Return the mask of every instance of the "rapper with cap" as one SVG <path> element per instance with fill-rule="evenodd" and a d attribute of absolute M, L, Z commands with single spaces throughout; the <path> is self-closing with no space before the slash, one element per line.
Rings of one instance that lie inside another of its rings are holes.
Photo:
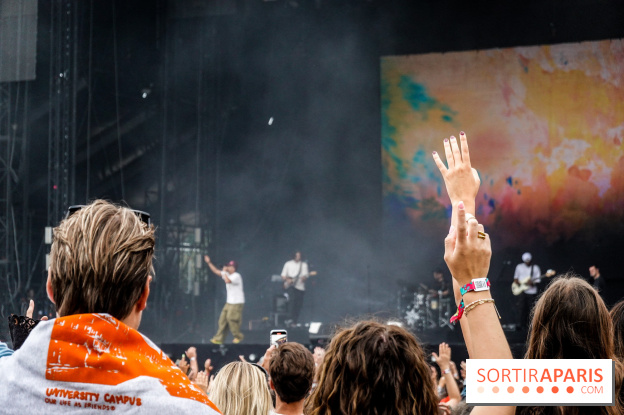
<path fill-rule="evenodd" d="M 239 343 L 243 340 L 244 336 L 240 329 L 242 321 L 242 314 L 245 301 L 242 276 L 237 271 L 238 267 L 236 261 L 232 260 L 227 263 L 221 270 L 212 263 L 210 257 L 206 255 L 204 260 L 214 274 L 222 278 L 226 285 L 227 299 L 219 318 L 217 334 L 210 340 L 214 344 L 223 344 L 229 331 L 231 332 L 234 338 L 232 343 Z"/>

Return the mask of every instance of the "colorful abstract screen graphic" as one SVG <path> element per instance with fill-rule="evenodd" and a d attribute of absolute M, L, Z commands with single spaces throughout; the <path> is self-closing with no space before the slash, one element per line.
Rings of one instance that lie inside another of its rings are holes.
<path fill-rule="evenodd" d="M 477 215 L 484 224 L 507 232 L 500 232 L 503 243 L 509 245 L 520 239 L 542 238 L 551 241 L 564 240 L 602 220 L 623 220 L 624 215 L 624 40 L 605 41 L 437 54 L 386 57 L 381 60 L 382 155 L 384 210 L 386 219 L 400 217 L 416 229 L 426 223 L 448 224 L 449 202 L 441 177 L 431 157 L 431 151 L 443 152 L 443 138 L 465 131 L 474 150 L 473 163 L 479 170 L 482 183 L 477 202 Z"/>

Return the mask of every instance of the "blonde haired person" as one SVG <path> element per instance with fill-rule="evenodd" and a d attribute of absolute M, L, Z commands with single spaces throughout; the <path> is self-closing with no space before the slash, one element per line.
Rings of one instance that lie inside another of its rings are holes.
<path fill-rule="evenodd" d="M 49 298 L 57 306 L 57 318 L 40 322 L 29 335 L 20 349 L 9 358 L 0 359 L 0 406 L 3 414 L 44 413 L 59 414 L 110 411 L 118 413 L 132 413 L 219 414 L 217 408 L 173 363 L 156 345 L 138 331 L 143 311 L 146 307 L 153 273 L 152 264 L 155 243 L 154 228 L 150 223 L 148 214 L 98 200 L 89 205 L 71 207 L 66 217 L 55 230 L 50 256 L 50 265 L 46 287 Z"/>
<path fill-rule="evenodd" d="M 223 367 L 217 374 L 209 386 L 209 397 L 220 409 L 223 415 L 268 415 L 273 408 L 272 401 L 267 381 L 266 373 L 258 367 L 246 362 L 232 362 Z"/>

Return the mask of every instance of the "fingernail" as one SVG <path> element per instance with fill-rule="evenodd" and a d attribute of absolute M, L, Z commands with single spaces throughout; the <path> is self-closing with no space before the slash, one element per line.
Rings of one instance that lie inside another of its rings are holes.
<path fill-rule="evenodd" d="M 449 141 L 448 138 L 445 138 L 444 141 L 445 143 Z"/>
<path fill-rule="evenodd" d="M 456 136 L 454 136 L 449 137 L 453 140 L 457 139 L 454 137 Z"/>
<path fill-rule="evenodd" d="M 463 210 L 465 208 L 464 203 L 463 201 L 460 201 L 458 205 L 458 208 Z"/>
<path fill-rule="evenodd" d="M 451 225 L 449 230 L 449 234 L 453 234 L 455 231 L 455 227 L 452 225 Z"/>
<path fill-rule="evenodd" d="M 435 151 L 432 152 L 433 155 L 437 155 L 437 152 Z"/>
<path fill-rule="evenodd" d="M 462 131 L 461 130 L 460 135 L 464 136 L 466 134 Z"/>

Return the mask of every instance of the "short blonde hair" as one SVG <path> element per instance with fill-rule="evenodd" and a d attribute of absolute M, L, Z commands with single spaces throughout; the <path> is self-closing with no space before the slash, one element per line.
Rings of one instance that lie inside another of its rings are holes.
<path fill-rule="evenodd" d="M 246 362 L 232 362 L 222 368 L 210 384 L 209 397 L 214 404 L 219 408 L 224 415 L 268 415 L 272 408 L 272 402 L 270 393 L 265 376 L 261 370 Z"/>
<path fill-rule="evenodd" d="M 117 206 L 102 200 L 96 200 L 65 219 L 54 230 L 54 236 L 50 256 L 50 267 L 51 283 L 55 302 L 60 316 L 87 313 L 107 313 L 118 319 L 123 319 L 128 316 L 142 294 L 149 275 L 153 271 L 152 264 L 155 242 L 154 227 L 141 221 L 135 212 L 127 208 Z"/>

